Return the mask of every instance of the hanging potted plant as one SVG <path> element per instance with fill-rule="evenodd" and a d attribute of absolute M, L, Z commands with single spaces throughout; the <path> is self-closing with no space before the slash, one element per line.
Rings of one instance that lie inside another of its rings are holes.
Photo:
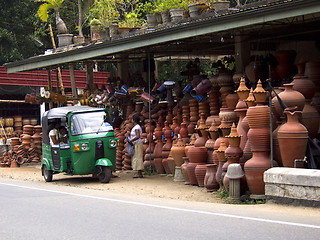
<path fill-rule="evenodd" d="M 38 15 L 41 20 L 45 22 L 47 22 L 48 18 L 48 10 L 53 9 L 55 13 L 55 18 L 57 31 L 58 35 L 57 35 L 59 42 L 58 46 L 63 46 L 68 45 L 72 43 L 72 34 L 68 34 L 68 31 L 66 26 L 63 20 L 61 19 L 60 14 L 60 8 L 64 1 L 65 0 L 34 0 L 36 1 L 45 2 L 39 6 L 38 11 Z"/>

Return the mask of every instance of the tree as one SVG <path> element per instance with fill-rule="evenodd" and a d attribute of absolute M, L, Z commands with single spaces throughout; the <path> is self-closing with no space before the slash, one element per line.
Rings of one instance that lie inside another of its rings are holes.
<path fill-rule="evenodd" d="M 36 15 L 36 9 L 38 4 L 32 1 L 22 0 L 14 0 L 8 1 L 4 0 L 0 0 L 1 4 L 0 13 L 0 66 L 8 62 L 12 62 L 41 54 L 44 51 L 46 43 L 39 34 L 36 34 L 35 29 L 39 32 L 42 28 L 39 19 Z"/>
<path fill-rule="evenodd" d="M 61 19 L 60 14 L 60 8 L 64 1 L 65 0 L 34 0 L 37 2 L 45 2 L 39 6 L 38 11 L 38 15 L 41 20 L 45 22 L 47 22 L 49 14 L 48 16 L 48 13 L 50 9 L 53 9 L 55 12 L 55 16 L 57 29 L 59 34 L 63 34 L 68 32 L 67 28 L 63 20 Z"/>

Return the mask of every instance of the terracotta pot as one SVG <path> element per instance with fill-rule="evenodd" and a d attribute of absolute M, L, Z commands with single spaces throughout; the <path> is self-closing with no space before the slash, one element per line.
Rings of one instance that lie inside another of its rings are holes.
<path fill-rule="evenodd" d="M 156 169 L 159 175 L 160 174 L 165 174 L 166 172 L 163 166 L 162 162 L 162 158 L 154 158 L 154 164 Z"/>
<path fill-rule="evenodd" d="M 180 167 L 183 163 L 183 157 L 185 157 L 185 146 L 186 146 L 181 137 L 177 140 L 179 141 L 175 144 L 173 146 L 171 149 L 171 153 L 173 158 L 176 165 L 176 166 Z"/>
<path fill-rule="evenodd" d="M 187 138 L 188 136 L 188 132 L 187 125 L 185 123 L 181 123 L 181 127 L 179 133 L 180 134 L 181 138 Z"/>
<path fill-rule="evenodd" d="M 253 106 L 248 108 L 246 116 L 248 121 L 249 127 L 252 128 L 269 128 L 270 124 L 270 110 L 268 106 Z"/>
<path fill-rule="evenodd" d="M 217 81 L 220 87 L 229 86 L 233 86 L 234 82 L 233 81 L 232 75 L 233 76 L 231 72 L 227 71 L 220 71 L 218 76 Z"/>
<path fill-rule="evenodd" d="M 301 123 L 307 128 L 309 136 L 312 139 L 316 138 L 318 134 L 319 127 L 320 121 L 320 117 L 318 112 L 317 109 L 310 105 L 308 101 L 307 101 L 304 107 L 302 112 Z"/>
<path fill-rule="evenodd" d="M 251 151 L 270 151 L 270 128 L 255 128 L 249 130 L 247 135 L 250 140 L 251 144 Z"/>
<path fill-rule="evenodd" d="M 294 167 L 294 163 L 296 159 L 304 159 L 306 151 L 308 139 L 308 132 L 305 126 L 299 123 L 299 115 L 302 113 L 298 111 L 293 112 L 285 111 L 285 113 L 287 116 L 287 122 L 280 127 L 278 133 L 278 140 L 281 154 L 282 162 L 284 167 Z"/>
<path fill-rule="evenodd" d="M 276 51 L 276 52 L 275 56 L 278 62 L 278 64 L 276 68 L 277 73 L 281 79 L 289 79 L 293 77 L 297 72 L 297 69 L 295 65 L 294 66 L 294 61 L 296 56 L 296 52 L 293 50 L 282 50 L 280 51 Z"/>
<path fill-rule="evenodd" d="M 257 195 L 264 195 L 265 193 L 265 184 L 263 179 L 263 175 L 265 171 L 269 169 L 271 165 L 269 154 L 268 152 L 253 152 L 253 157 L 247 161 L 244 165 L 244 169 L 247 182 L 250 190 L 252 194 Z"/>
<path fill-rule="evenodd" d="M 185 184 L 188 185 L 190 184 L 190 182 L 188 174 L 187 166 L 189 163 L 188 157 L 183 157 L 184 162 L 181 166 L 181 170 L 184 178 L 185 180 Z"/>
<path fill-rule="evenodd" d="M 167 159 L 167 163 L 171 173 L 173 174 L 175 173 L 175 169 L 176 165 L 173 158 L 171 154 L 171 153 L 170 151 L 169 157 Z"/>
<path fill-rule="evenodd" d="M 206 163 L 207 157 L 207 151 L 205 147 L 197 147 L 193 146 L 189 148 L 188 153 L 189 162 L 192 163 Z"/>
<path fill-rule="evenodd" d="M 228 108 L 233 110 L 234 109 L 235 109 L 237 104 L 239 100 L 239 98 L 237 94 L 235 93 L 230 93 L 232 94 L 228 94 L 226 98 L 226 103 Z"/>
<path fill-rule="evenodd" d="M 167 158 L 163 158 L 162 160 L 162 164 L 164 169 L 167 175 L 168 174 L 172 174 L 172 173 L 170 169 L 168 163 Z"/>
<path fill-rule="evenodd" d="M 312 99 L 314 95 L 316 90 L 314 82 L 307 77 L 305 76 L 297 75 L 292 79 L 294 79 L 292 83 L 294 84 L 293 89 L 297 91 L 298 91 L 304 95 L 305 99 L 309 99 L 310 100 Z"/>
<path fill-rule="evenodd" d="M 211 90 L 211 83 L 209 79 L 205 79 L 203 80 L 190 92 L 192 96 L 201 95 L 203 95 Z"/>
<path fill-rule="evenodd" d="M 273 131 L 273 136 L 272 134 L 273 140 L 273 155 L 274 159 L 278 164 L 278 166 L 283 167 L 279 145 L 278 138 L 278 131 L 281 126 L 281 122 L 278 122 L 278 124 L 277 128 Z"/>
<path fill-rule="evenodd" d="M 251 83 L 255 84 L 259 79 L 265 79 L 267 71 L 267 66 L 263 63 L 257 60 L 258 61 L 252 61 L 245 67 L 245 71 L 246 75 Z"/>
<path fill-rule="evenodd" d="M 204 180 L 206 172 L 207 167 L 206 164 L 198 164 L 195 168 L 195 173 L 197 181 L 199 187 L 204 187 Z"/>
<path fill-rule="evenodd" d="M 209 192 L 213 192 L 213 191 L 218 189 L 219 187 L 219 185 L 217 181 L 216 180 L 217 165 L 215 164 L 208 164 L 206 165 L 207 167 L 204 181 L 204 185 L 206 188 L 208 193 Z"/>
<path fill-rule="evenodd" d="M 187 166 L 188 177 L 191 185 L 198 185 L 197 179 L 195 174 L 195 170 L 196 166 L 200 164 L 200 163 L 193 163 L 189 162 L 189 164 Z M 204 163 L 201 163 L 202 164 L 204 165 Z"/>
<path fill-rule="evenodd" d="M 291 84 L 284 84 L 285 89 L 284 91 L 279 93 L 278 95 L 284 103 L 288 108 L 294 107 L 296 106 L 297 107 L 297 111 L 302 111 L 305 104 L 305 97 L 299 92 L 294 90 L 293 87 L 294 86 L 291 82 Z M 283 111 L 276 97 L 275 96 L 272 100 L 274 104 L 276 110 L 281 117 L 283 115 Z"/>

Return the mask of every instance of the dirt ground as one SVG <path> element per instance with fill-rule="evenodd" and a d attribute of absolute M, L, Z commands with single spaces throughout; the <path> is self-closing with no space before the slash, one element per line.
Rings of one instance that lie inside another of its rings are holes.
<path fill-rule="evenodd" d="M 91 175 L 79 176 L 69 176 L 62 173 L 54 175 L 52 184 L 77 187 L 90 189 L 103 190 L 119 193 L 133 194 L 161 198 L 180 200 L 201 202 L 224 203 L 222 199 L 218 197 L 216 192 L 208 193 L 205 188 L 190 185 L 186 185 L 182 182 L 174 182 L 172 176 L 162 175 L 145 175 L 145 177 L 141 179 L 133 178 L 133 172 L 127 171 L 129 172 L 118 172 L 114 173 L 119 177 L 112 178 L 108 184 L 101 184 L 97 179 L 93 179 Z M 41 176 L 40 164 L 25 164 L 18 168 L 0 168 L 0 177 L 28 181 L 44 181 L 42 174 Z"/>

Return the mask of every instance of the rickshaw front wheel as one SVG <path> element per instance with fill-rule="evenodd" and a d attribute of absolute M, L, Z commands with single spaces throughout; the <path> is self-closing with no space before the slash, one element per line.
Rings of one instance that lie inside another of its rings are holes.
<path fill-rule="evenodd" d="M 97 166 L 98 168 L 98 178 L 101 183 L 108 183 L 110 181 L 112 174 L 111 169 L 109 167 L 103 166 Z"/>
<path fill-rule="evenodd" d="M 48 170 L 46 165 L 43 165 L 42 169 L 42 173 L 46 182 L 51 182 L 53 177 L 53 174 L 51 170 Z"/>

